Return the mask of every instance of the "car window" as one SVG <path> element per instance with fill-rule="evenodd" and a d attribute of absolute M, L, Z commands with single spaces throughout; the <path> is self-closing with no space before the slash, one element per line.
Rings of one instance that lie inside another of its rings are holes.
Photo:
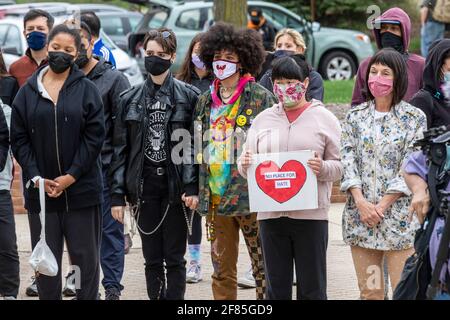
<path fill-rule="evenodd" d="M 278 31 L 286 27 L 287 25 L 287 16 L 281 12 L 268 7 L 264 7 L 262 8 L 263 14 L 274 26 L 277 30 Z"/>
<path fill-rule="evenodd" d="M 7 32 L 9 27 L 9 25 L 5 24 L 0 24 L 0 43 L 3 48 L 7 36 Z"/>
<path fill-rule="evenodd" d="M 107 35 L 114 36 L 125 35 L 125 31 L 122 23 L 122 19 L 119 17 L 110 16 L 106 16 L 101 18 L 101 24 L 102 28 Z"/>
<path fill-rule="evenodd" d="M 17 49 L 17 53 L 21 54 L 22 51 L 21 36 L 19 29 L 15 26 L 11 25 L 8 30 L 6 37 L 3 43 L 3 47 L 6 48 L 15 48 Z"/>
<path fill-rule="evenodd" d="M 137 26 L 141 20 L 142 18 L 139 16 L 132 16 L 129 18 L 130 28 L 131 26 L 131 31 L 135 31 L 135 30 Z"/>
<path fill-rule="evenodd" d="M 188 10 L 181 13 L 177 20 L 175 25 L 180 28 L 199 31 L 203 30 L 205 24 L 208 20 L 210 13 L 207 8 L 200 8 L 198 9 Z"/>
<path fill-rule="evenodd" d="M 163 26 L 165 22 L 168 17 L 168 12 L 164 11 L 158 11 L 151 15 L 147 25 L 149 29 L 159 28 Z"/>

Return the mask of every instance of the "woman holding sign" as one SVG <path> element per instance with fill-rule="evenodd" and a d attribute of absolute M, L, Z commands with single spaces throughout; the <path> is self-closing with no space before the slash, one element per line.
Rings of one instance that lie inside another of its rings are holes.
<path fill-rule="evenodd" d="M 369 101 L 351 109 L 347 115 L 343 128 L 342 147 L 341 152 L 344 169 L 344 175 L 341 186 L 342 191 L 347 192 L 348 197 L 343 216 L 343 237 L 345 242 L 350 245 L 360 290 L 361 299 L 384 300 L 383 261 L 387 260 L 388 271 L 393 291 L 399 281 L 405 261 L 413 252 L 413 244 L 416 224 L 410 221 L 408 210 L 411 199 L 411 194 L 400 172 L 403 163 L 412 152 L 414 143 L 426 126 L 426 118 L 422 111 L 402 101 L 407 89 L 408 82 L 405 62 L 401 54 L 391 49 L 383 49 L 373 56 L 368 66 L 365 84 Z"/>
<path fill-rule="evenodd" d="M 341 131 L 338 119 L 317 100 L 308 101 L 305 95 L 309 84 L 309 68 L 305 61 L 296 61 L 290 57 L 283 57 L 274 62 L 272 77 L 274 84 L 274 90 L 280 102 L 256 117 L 249 132 L 245 146 L 245 150 L 238 162 L 240 174 L 247 178 L 247 170 L 253 162 L 252 154 L 283 153 L 295 151 L 310 150 L 314 151 L 315 156 L 302 166 L 307 175 L 314 174 L 317 180 L 318 192 L 318 205 L 315 209 L 271 212 L 258 212 L 261 239 L 265 265 L 268 299 L 292 299 L 293 264 L 295 260 L 297 283 L 297 299 L 327 299 L 326 290 L 326 253 L 328 238 L 328 213 L 332 183 L 340 178 L 342 174 L 339 152 Z M 292 177 L 287 172 L 282 181 L 276 181 L 277 184 L 284 183 Z M 278 177 L 271 176 L 266 179 L 275 179 Z M 305 170 L 305 165 L 310 170 Z"/>

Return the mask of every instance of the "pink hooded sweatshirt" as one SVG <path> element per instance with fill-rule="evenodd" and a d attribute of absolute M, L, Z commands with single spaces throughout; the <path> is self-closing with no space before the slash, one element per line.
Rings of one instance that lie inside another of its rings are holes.
<path fill-rule="evenodd" d="M 385 12 L 378 18 L 374 22 L 374 26 L 379 26 L 378 23 L 387 23 L 392 22 L 401 24 L 403 43 L 405 50 L 405 56 L 407 65 L 408 83 L 407 91 L 403 100 L 407 102 L 422 88 L 423 84 L 422 80 L 425 62 L 425 59 L 419 55 L 408 53 L 410 43 L 411 23 L 410 19 L 406 12 L 399 8 L 391 8 Z M 352 106 L 356 106 L 366 101 L 363 91 L 365 87 L 365 79 L 368 65 L 372 57 L 370 57 L 362 61 L 358 69 L 352 99 Z M 382 49 L 380 30 L 375 28 L 373 30 L 378 49 Z"/>

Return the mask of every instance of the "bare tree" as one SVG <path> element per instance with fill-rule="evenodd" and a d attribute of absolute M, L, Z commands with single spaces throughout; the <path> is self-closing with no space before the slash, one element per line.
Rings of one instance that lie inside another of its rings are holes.
<path fill-rule="evenodd" d="M 233 24 L 237 27 L 247 27 L 247 0 L 214 0 L 214 19 L 216 22 L 221 21 Z"/>

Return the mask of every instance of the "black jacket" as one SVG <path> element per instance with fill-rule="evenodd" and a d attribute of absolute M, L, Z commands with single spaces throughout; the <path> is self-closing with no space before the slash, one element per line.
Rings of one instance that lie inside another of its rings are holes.
<path fill-rule="evenodd" d="M 69 174 L 75 178 L 76 182 L 71 186 L 58 198 L 46 198 L 47 212 L 74 210 L 101 204 L 102 187 L 102 179 L 100 154 L 105 134 L 103 108 L 101 97 L 97 88 L 76 66 L 73 67 L 59 94 L 57 105 L 48 99 L 43 97 L 38 90 L 38 75 L 45 66 L 38 69 L 19 91 L 13 103 L 11 123 L 11 144 L 13 153 L 22 170 L 25 204 L 25 208 L 32 213 L 38 213 L 40 210 L 38 189 L 34 188 L 28 181 L 37 176 L 49 179 L 54 179 L 62 175 Z"/>
<path fill-rule="evenodd" d="M 445 39 L 434 43 L 430 49 L 426 61 L 423 76 L 423 81 L 424 87 L 417 93 L 413 97 L 409 103 L 421 109 L 426 114 L 427 120 L 427 127 L 430 128 L 450 124 L 450 100 L 447 100 L 441 90 L 442 81 L 441 74 L 441 70 L 444 60 L 445 54 L 450 51 L 450 39 Z"/>
<path fill-rule="evenodd" d="M 121 101 L 115 122 L 114 145 L 114 154 L 110 172 L 112 181 L 111 191 L 112 195 L 112 206 L 125 206 L 125 199 L 133 205 L 137 205 L 142 194 L 144 155 L 144 148 L 143 148 L 145 133 L 148 127 L 148 118 L 145 113 L 146 108 L 145 101 L 145 90 L 154 91 L 150 76 L 145 83 L 122 94 Z M 182 140 L 190 150 L 190 154 L 183 154 L 183 164 L 175 164 L 169 156 L 167 160 L 169 199 L 171 203 L 181 202 L 181 196 L 184 192 L 188 195 L 198 195 L 198 166 L 194 164 L 194 157 L 193 116 L 199 93 L 196 88 L 174 78 L 170 73 L 157 93 L 155 99 L 166 105 L 165 128 L 166 151 L 166 155 L 172 155 L 172 150 L 181 140 L 171 141 L 172 133 L 177 129 L 190 130 L 190 141 Z"/>
<path fill-rule="evenodd" d="M 269 51 L 273 50 L 274 44 L 274 40 L 276 35 L 276 31 L 274 27 L 270 22 L 266 20 L 266 21 L 261 27 L 258 31 L 262 34 L 264 48 L 268 51 Z"/>
<path fill-rule="evenodd" d="M 191 79 L 191 83 L 189 83 L 198 89 L 199 89 L 200 93 L 204 93 L 209 90 L 210 87 L 214 80 L 214 75 L 211 73 L 207 76 L 201 79 L 200 79 L 195 71 L 192 74 Z"/>
<path fill-rule="evenodd" d="M 0 107 L 2 110 L 0 110 L 0 172 L 4 170 L 9 152 L 9 131 L 6 119 L 3 110 L 3 108 Z"/>
<path fill-rule="evenodd" d="M 4 77 L 0 77 L 0 98 L 2 99 L 3 103 L 9 105 L 7 106 L 11 106 L 14 99 L 19 89 L 19 87 L 17 81 L 14 77 L 10 76 L 6 76 Z"/>
<path fill-rule="evenodd" d="M 105 125 L 106 136 L 102 150 L 102 163 L 104 167 L 109 167 L 113 154 L 113 148 L 112 144 L 113 136 L 113 123 L 112 119 L 114 114 L 116 114 L 120 99 L 120 94 L 130 88 L 130 84 L 127 78 L 119 71 L 113 68 L 111 64 L 100 58 L 100 60 L 94 68 L 87 74 L 87 78 L 93 82 L 99 90 L 102 98 L 104 111 Z"/>
<path fill-rule="evenodd" d="M 323 79 L 319 73 L 311 68 L 310 67 L 309 84 L 307 91 L 306 96 L 308 100 L 313 99 L 320 100 L 318 101 L 323 101 L 324 95 Z M 268 90 L 273 93 L 272 70 L 271 68 L 263 75 L 259 83 Z"/>

